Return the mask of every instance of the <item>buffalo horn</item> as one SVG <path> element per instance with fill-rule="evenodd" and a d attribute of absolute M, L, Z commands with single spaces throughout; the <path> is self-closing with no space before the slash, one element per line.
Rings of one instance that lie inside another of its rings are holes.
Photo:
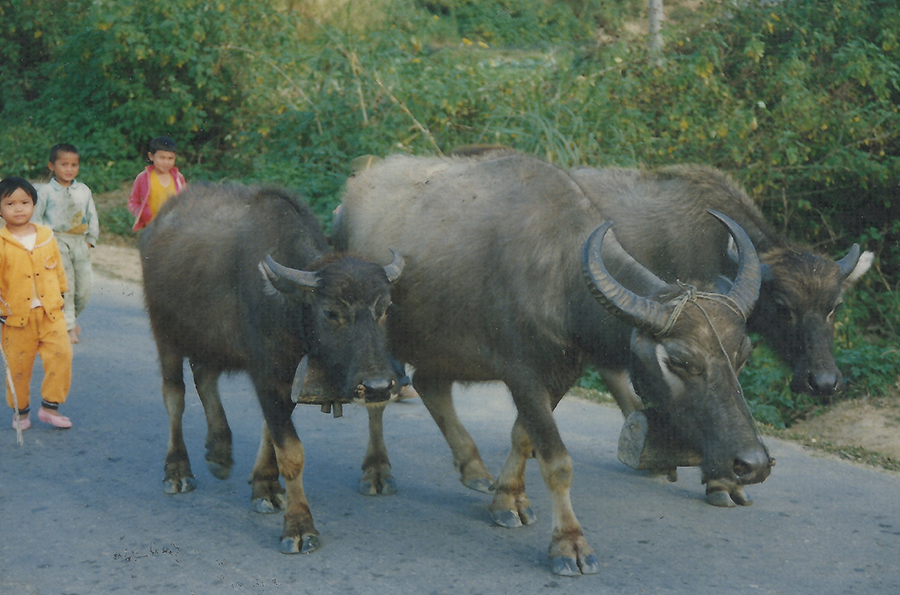
<path fill-rule="evenodd" d="M 303 289 L 314 289 L 318 284 L 319 278 L 317 273 L 289 268 L 278 263 L 268 254 L 265 261 L 268 268 L 276 278 L 289 281 Z"/>
<path fill-rule="evenodd" d="M 854 243 L 846 256 L 837 262 L 840 269 L 841 279 L 844 280 L 853 272 L 858 263 L 860 255 L 860 248 L 858 244 Z"/>
<path fill-rule="evenodd" d="M 627 288 L 612 277 L 602 259 L 601 252 L 603 240 L 612 223 L 606 222 L 595 230 L 588 239 L 582 252 L 582 272 L 594 297 L 624 321 L 630 325 L 652 334 L 659 334 L 665 329 L 672 309 L 651 299 L 638 295 Z M 629 255 L 615 241 L 615 246 L 626 256 L 631 267 L 645 268 Z"/>
<path fill-rule="evenodd" d="M 391 263 L 384 267 L 384 271 L 390 283 L 394 283 L 400 276 L 405 264 L 402 256 L 391 248 L 393 259 Z"/>
<path fill-rule="evenodd" d="M 740 264 L 740 256 L 735 245 L 733 236 L 729 236 L 729 243 L 727 249 L 728 258 L 737 266 Z M 761 261 L 760 262 L 761 281 L 764 283 L 773 281 L 774 278 L 771 266 Z"/>
<path fill-rule="evenodd" d="M 741 226 L 727 216 L 714 210 L 707 211 L 726 226 L 734 240 L 740 257 L 737 274 L 733 285 L 727 295 L 736 303 L 744 318 L 748 317 L 758 299 L 761 280 L 761 271 L 759 258 L 750 238 Z"/>

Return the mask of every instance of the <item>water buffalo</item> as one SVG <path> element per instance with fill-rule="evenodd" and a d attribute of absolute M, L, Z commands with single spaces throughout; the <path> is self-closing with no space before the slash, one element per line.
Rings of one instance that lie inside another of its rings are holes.
<path fill-rule="evenodd" d="M 742 485 L 766 479 L 771 461 L 755 430 L 736 377 L 751 348 L 743 326 L 759 292 L 759 261 L 746 233 L 725 217 L 720 216 L 735 237 L 741 261 L 733 286 L 725 294 L 665 283 L 631 258 L 608 234 L 609 223 L 564 170 L 518 153 L 467 158 L 389 158 L 349 180 L 333 240 L 368 259 L 384 259 L 393 246 L 407 259 L 403 277 L 394 287 L 388 325 L 392 352 L 415 367 L 414 385 L 445 437 L 464 485 L 487 492 L 493 483 L 474 443 L 456 415 L 450 394 L 453 381 L 502 380 L 510 389 L 518 414 L 512 433 L 512 450 L 497 480 L 490 510 L 495 522 L 508 528 L 535 521 L 523 485 L 526 458 L 536 455 L 553 504 L 550 556 L 553 571 L 559 574 L 597 573 L 598 561 L 584 537 L 568 497 L 574 471 L 551 412 L 588 363 L 628 379 L 649 390 L 681 435 L 703 453 L 703 476 L 739 498 Z M 370 411 L 375 431 L 380 429 L 380 412 Z"/>
<path fill-rule="evenodd" d="M 311 552 L 320 545 L 303 487 L 304 451 L 290 417 L 295 405 L 290 393 L 296 369 L 305 355 L 316 361 L 324 372 L 323 384 L 334 400 L 384 404 L 396 389 L 397 378 L 387 351 L 385 321 L 392 285 L 402 270 L 402 258 L 384 267 L 331 252 L 315 215 L 298 198 L 280 189 L 214 185 L 192 185 L 168 202 L 140 239 L 146 305 L 159 354 L 163 382 L 162 391 L 170 422 L 170 438 L 165 464 L 165 492 L 176 493 L 195 489 L 182 432 L 184 397 L 183 359 L 188 358 L 208 422 L 206 459 L 213 476 L 227 479 L 232 465 L 231 434 L 216 386 L 221 372 L 246 371 L 251 377 L 265 421 L 256 462 L 251 477 L 253 505 L 260 513 L 285 508 L 281 548 L 284 553 Z M 279 473 L 285 479 L 286 491 L 279 482 Z"/>
<path fill-rule="evenodd" d="M 742 188 L 721 171 L 707 166 L 681 165 L 652 170 L 576 168 L 569 174 L 608 220 L 616 221 L 616 236 L 626 250 L 664 280 L 690 279 L 711 281 L 721 274 L 730 274 L 735 267 L 728 255 L 728 234 L 705 214 L 706 209 L 714 209 L 732 218 L 748 233 L 758 252 L 762 265 L 762 282 L 759 300 L 748 322 L 750 330 L 759 331 L 793 368 L 792 391 L 828 396 L 843 389 L 843 379 L 832 354 L 834 315 L 842 300 L 842 289 L 867 271 L 872 261 L 872 252 L 861 253 L 856 243 L 843 259 L 836 261 L 795 245 L 773 231 Z M 622 408 L 625 413 L 636 404 L 627 404 Z"/>

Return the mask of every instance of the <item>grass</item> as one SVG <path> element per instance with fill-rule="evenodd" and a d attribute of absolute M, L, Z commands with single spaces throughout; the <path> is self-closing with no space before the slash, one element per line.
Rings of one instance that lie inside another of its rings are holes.
<path fill-rule="evenodd" d="M 134 219 L 127 210 L 126 206 L 131 187 L 131 183 L 123 183 L 118 189 L 93 195 L 100 223 L 100 243 L 108 245 L 130 247 L 138 247 L 138 236 L 131 231 Z"/>

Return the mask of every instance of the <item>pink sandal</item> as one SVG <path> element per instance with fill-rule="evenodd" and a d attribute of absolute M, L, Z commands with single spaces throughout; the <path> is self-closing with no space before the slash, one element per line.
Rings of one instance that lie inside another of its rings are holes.
<path fill-rule="evenodd" d="M 30 416 L 26 413 L 24 416 L 20 416 L 16 413 L 14 413 L 12 425 L 13 429 L 19 429 L 22 431 L 28 430 L 31 426 Z"/>
<path fill-rule="evenodd" d="M 49 413 L 42 407 L 38 412 L 38 417 L 40 421 L 47 423 L 57 428 L 64 429 L 72 428 L 72 423 L 69 418 L 61 415 L 53 415 Z"/>

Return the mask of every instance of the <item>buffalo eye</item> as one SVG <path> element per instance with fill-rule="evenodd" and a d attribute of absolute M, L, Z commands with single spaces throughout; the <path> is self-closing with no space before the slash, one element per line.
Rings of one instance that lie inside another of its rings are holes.
<path fill-rule="evenodd" d="M 341 318 L 339 313 L 335 310 L 326 307 L 322 310 L 324 319 L 328 321 L 334 323 L 339 323 Z"/>
<path fill-rule="evenodd" d="M 670 371 L 681 376 L 698 376 L 702 374 L 703 368 L 697 360 L 689 353 L 681 349 L 669 347 L 665 349 L 667 356 L 665 362 Z"/>
<path fill-rule="evenodd" d="M 842 308 L 843 304 L 843 300 L 840 300 L 832 309 L 827 316 L 828 321 L 829 320 L 833 320 L 838 311 Z"/>
<path fill-rule="evenodd" d="M 735 354 L 734 363 L 735 370 L 738 374 L 742 369 L 749 358 L 752 351 L 752 344 L 748 336 L 744 338 L 738 350 Z"/>
<path fill-rule="evenodd" d="M 777 313 L 779 317 L 788 321 L 793 325 L 796 321 L 794 312 L 790 305 L 781 299 L 776 299 L 775 302 L 777 310 Z"/>
<path fill-rule="evenodd" d="M 380 322 L 384 321 L 386 319 L 391 303 L 389 300 L 387 303 L 380 303 L 376 304 L 373 308 L 373 314 L 376 320 Z"/>

